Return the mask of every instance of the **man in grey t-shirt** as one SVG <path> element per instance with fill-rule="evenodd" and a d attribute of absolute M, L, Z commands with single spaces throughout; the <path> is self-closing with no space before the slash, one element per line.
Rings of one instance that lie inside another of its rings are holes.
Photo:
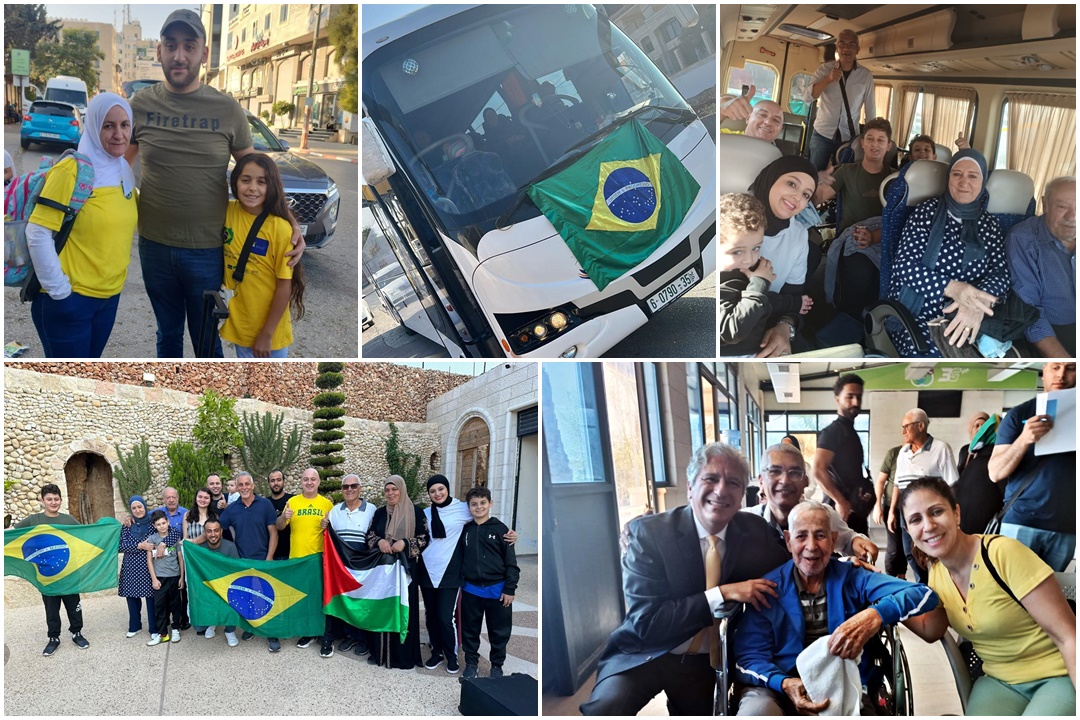
<path fill-rule="evenodd" d="M 198 15 L 191 10 L 178 10 L 169 15 L 162 28 L 156 56 L 163 68 L 165 82 L 145 88 L 130 98 L 135 121 L 132 142 L 125 156 L 130 164 L 141 158 L 139 233 L 140 262 L 145 285 L 157 322 L 157 357 L 182 358 L 185 318 L 192 343 L 198 352 L 202 321 L 203 291 L 220 289 L 224 272 L 222 232 L 228 199 L 227 170 L 230 156 L 236 160 L 255 151 L 245 112 L 234 99 L 198 82 L 199 69 L 208 58 L 205 30 Z M 305 244 L 293 218 L 293 262 L 298 261 Z M 214 327 L 212 345 L 202 344 L 215 357 L 224 357 L 220 340 Z"/>
<path fill-rule="evenodd" d="M 215 516 L 211 516 L 204 524 L 203 533 L 206 539 L 204 544 L 205 548 L 231 558 L 239 559 L 239 554 L 234 543 L 229 540 L 223 539 L 223 533 L 220 522 Z M 239 641 L 235 634 L 235 626 L 224 626 L 224 633 L 229 646 L 234 647 L 238 645 Z M 196 632 L 203 631 L 205 639 L 211 639 L 216 635 L 214 626 L 206 627 L 196 626 Z"/>

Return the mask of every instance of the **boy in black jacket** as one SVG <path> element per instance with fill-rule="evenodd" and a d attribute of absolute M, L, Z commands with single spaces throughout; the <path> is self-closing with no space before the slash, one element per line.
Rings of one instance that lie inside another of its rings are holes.
<path fill-rule="evenodd" d="M 491 677 L 501 677 L 512 626 L 512 604 L 519 577 L 519 572 L 513 547 L 502 540 L 508 529 L 498 518 L 490 518 L 491 494 L 486 487 L 475 487 L 467 493 L 466 498 L 473 520 L 465 525 L 459 540 L 462 556 L 462 574 L 464 581 L 461 598 L 462 640 L 466 664 L 462 679 L 477 677 L 481 627 L 486 615 L 490 647 Z"/>

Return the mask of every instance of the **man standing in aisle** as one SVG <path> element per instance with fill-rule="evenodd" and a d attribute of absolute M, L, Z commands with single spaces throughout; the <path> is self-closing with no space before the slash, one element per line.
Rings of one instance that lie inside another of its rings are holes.
<path fill-rule="evenodd" d="M 804 97 L 811 104 L 820 98 L 813 130 L 810 140 L 810 161 L 819 170 L 825 170 L 839 145 L 854 138 L 858 133 L 860 110 L 864 108 L 866 119 L 877 117 L 874 94 L 874 79 L 870 70 L 857 64 L 856 57 L 860 48 L 857 34 L 849 28 L 840 32 L 836 42 L 837 60 L 822 64 L 812 77 Z"/>
<path fill-rule="evenodd" d="M 235 100 L 199 82 L 200 66 L 209 59 L 205 28 L 196 12 L 184 9 L 172 12 L 162 27 L 157 56 L 164 73 L 164 82 L 143 89 L 131 98 L 135 129 L 125 158 L 133 165 L 137 156 L 141 161 L 139 232 L 140 265 L 157 324 L 157 354 L 158 358 L 183 358 L 185 317 L 193 346 L 199 347 L 204 290 L 219 290 L 224 272 L 221 232 L 228 202 L 227 169 L 230 156 L 236 160 L 254 151 L 250 128 L 244 111 Z M 289 253 L 296 262 L 305 247 L 298 227 L 292 219 L 294 250 Z M 223 357 L 222 346 L 215 329 L 211 348 L 213 357 Z"/>

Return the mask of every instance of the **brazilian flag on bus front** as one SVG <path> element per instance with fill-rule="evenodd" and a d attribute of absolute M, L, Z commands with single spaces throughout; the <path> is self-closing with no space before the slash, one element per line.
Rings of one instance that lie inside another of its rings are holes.
<path fill-rule="evenodd" d="M 93 525 L 39 525 L 18 529 L 5 530 L 5 550 L 4 567 L 5 575 L 14 575 L 28 580 L 44 595 L 53 596 L 86 593 L 118 587 L 118 555 L 121 525 L 115 518 L 103 518 Z"/>
<path fill-rule="evenodd" d="M 242 629 L 263 637 L 321 636 L 326 628 L 322 607 L 322 553 L 291 560 L 272 561 L 230 558 L 192 543 L 183 543 L 192 624 L 199 626 L 218 626 L 237 625 Z"/>
<path fill-rule="evenodd" d="M 566 169 L 531 186 L 527 193 L 553 225 L 575 256 L 583 269 L 600 290 L 642 262 L 670 237 L 681 223 L 700 190 L 700 186 L 675 155 L 637 120 L 632 120 L 614 131 Z"/>

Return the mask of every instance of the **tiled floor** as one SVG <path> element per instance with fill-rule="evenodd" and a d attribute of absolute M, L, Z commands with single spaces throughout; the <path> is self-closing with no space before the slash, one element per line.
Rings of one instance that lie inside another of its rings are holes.
<path fill-rule="evenodd" d="M 921 716 L 962 715 L 962 710 L 945 654 L 940 644 L 927 644 L 905 628 L 900 627 L 900 637 L 909 661 L 914 698 L 914 714 Z M 578 706 L 589 698 L 595 675 L 572 697 L 543 696 L 543 712 L 544 716 L 579 715 Z M 666 699 L 661 693 L 638 714 L 644 716 L 667 716 Z M 870 538 L 882 548 L 878 563 L 879 567 L 884 563 L 885 533 L 882 527 L 871 527 Z"/>

